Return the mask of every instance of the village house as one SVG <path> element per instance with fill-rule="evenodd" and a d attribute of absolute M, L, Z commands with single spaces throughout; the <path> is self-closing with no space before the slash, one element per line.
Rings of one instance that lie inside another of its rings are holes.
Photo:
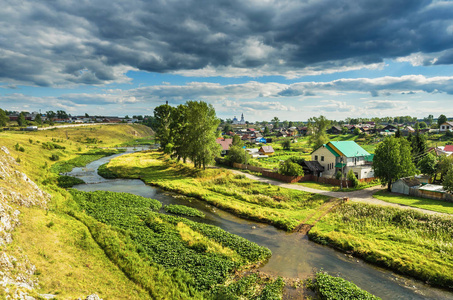
<path fill-rule="evenodd" d="M 227 139 L 223 138 L 217 138 L 216 141 L 222 148 L 221 151 L 221 156 L 223 156 L 227 155 L 233 140 L 232 138 Z"/>
<path fill-rule="evenodd" d="M 321 174 L 322 177 L 328 177 L 333 178 L 339 170 L 345 177 L 350 170 L 352 170 L 358 179 L 370 178 L 374 178 L 374 172 L 372 169 L 372 161 L 373 155 L 371 155 L 354 141 L 333 141 L 323 145 L 311 153 L 312 160 L 320 163 L 324 170 Z"/>
<path fill-rule="evenodd" d="M 439 131 L 441 132 L 452 131 L 453 131 L 453 122 L 448 121 L 440 125 Z"/>
<path fill-rule="evenodd" d="M 274 154 L 274 148 L 273 150 L 272 146 L 262 146 L 259 150 L 259 151 L 261 154 L 262 155 L 270 155 Z"/>

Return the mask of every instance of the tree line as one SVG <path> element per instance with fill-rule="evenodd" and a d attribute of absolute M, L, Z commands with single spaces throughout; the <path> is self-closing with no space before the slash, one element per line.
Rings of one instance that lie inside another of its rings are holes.
<path fill-rule="evenodd" d="M 219 153 L 220 147 L 216 142 L 217 128 L 221 121 L 216 116 L 215 110 L 212 105 L 202 101 L 189 101 L 183 104 L 173 107 L 167 104 L 161 105 L 154 109 L 154 115 L 152 127 L 155 131 L 156 137 L 160 144 L 160 149 L 174 157 L 185 162 L 189 158 L 197 168 L 205 167 L 212 162 Z"/>

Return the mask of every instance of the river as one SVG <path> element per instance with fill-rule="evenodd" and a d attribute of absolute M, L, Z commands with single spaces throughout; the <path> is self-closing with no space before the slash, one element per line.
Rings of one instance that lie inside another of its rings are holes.
<path fill-rule="evenodd" d="M 87 183 L 73 187 L 85 191 L 94 191 L 98 190 L 130 193 L 159 200 L 163 204 L 181 204 L 196 208 L 206 214 L 206 219 L 190 218 L 193 220 L 215 225 L 231 233 L 241 236 L 262 246 L 268 247 L 272 252 L 272 256 L 267 263 L 260 267 L 260 270 L 268 274 L 286 277 L 304 279 L 321 269 L 332 275 L 339 275 L 345 279 L 353 282 L 361 288 L 383 299 L 453 299 L 453 293 L 427 285 L 422 282 L 399 275 L 392 272 L 369 264 L 360 259 L 352 257 L 328 247 L 317 244 L 308 240 L 306 236 L 296 233 L 288 233 L 269 225 L 241 219 L 227 212 L 221 210 L 196 199 L 167 192 L 155 187 L 145 185 L 141 180 L 125 179 L 108 180 L 97 175 L 97 168 L 119 154 L 114 156 L 105 157 L 89 164 L 82 168 L 74 168 L 68 175 L 78 177 Z M 126 153 L 131 153 L 133 149 L 129 149 Z"/>

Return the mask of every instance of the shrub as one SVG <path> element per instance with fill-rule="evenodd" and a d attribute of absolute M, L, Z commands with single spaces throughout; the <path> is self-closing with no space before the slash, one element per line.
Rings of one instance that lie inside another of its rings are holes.
<path fill-rule="evenodd" d="M 53 154 L 48 158 L 52 161 L 58 161 L 59 159 L 59 155 L 55 154 Z"/>
<path fill-rule="evenodd" d="M 340 171 L 338 171 L 335 176 L 335 177 L 337 180 L 341 180 L 343 176 L 342 172 Z"/>
<path fill-rule="evenodd" d="M 352 186 L 354 187 L 357 187 L 359 185 L 359 181 L 355 175 L 353 171 L 354 170 L 349 170 L 349 171 L 347 175 L 347 179 L 352 182 Z"/>
<path fill-rule="evenodd" d="M 167 205 L 164 207 L 165 211 L 166 211 L 174 214 L 188 216 L 199 217 L 204 218 L 205 216 L 205 214 L 201 212 L 194 208 L 182 205 Z"/>
<path fill-rule="evenodd" d="M 303 168 L 298 164 L 291 161 L 291 159 L 288 159 L 279 167 L 278 172 L 280 174 L 290 176 L 303 176 L 304 174 Z"/>
<path fill-rule="evenodd" d="M 57 179 L 57 185 L 60 187 L 65 188 L 69 188 L 75 185 L 79 184 L 83 184 L 85 183 L 82 179 L 70 176 L 59 176 Z"/>
<path fill-rule="evenodd" d="M 347 281 L 343 278 L 330 276 L 325 272 L 317 272 L 316 275 L 316 280 L 311 287 L 318 293 L 321 299 L 354 299 L 373 300 L 377 300 L 381 298 L 379 298 L 361 289 L 351 282 Z"/>

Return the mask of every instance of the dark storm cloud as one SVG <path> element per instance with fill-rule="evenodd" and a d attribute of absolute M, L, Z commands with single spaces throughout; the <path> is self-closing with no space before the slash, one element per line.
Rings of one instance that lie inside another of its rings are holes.
<path fill-rule="evenodd" d="M 0 12 L 0 80 L 12 84 L 23 83 L 47 86 L 66 84 L 101 84 L 116 81 L 126 81 L 125 72 L 134 69 L 156 72 L 175 72 L 212 69 L 220 72 L 251 75 L 251 69 L 258 74 L 278 74 L 285 75 L 307 69 L 319 72 L 379 63 L 386 58 L 404 57 L 414 53 L 443 53 L 434 63 L 439 64 L 451 64 L 453 43 L 453 2 L 414 0 L 393 1 L 389 0 L 370 1 L 366 0 L 346 1 L 330 0 L 308 1 L 291 0 L 283 1 L 226 1 L 196 0 L 146 1 L 94 0 L 18 1 L 6 0 Z"/>

